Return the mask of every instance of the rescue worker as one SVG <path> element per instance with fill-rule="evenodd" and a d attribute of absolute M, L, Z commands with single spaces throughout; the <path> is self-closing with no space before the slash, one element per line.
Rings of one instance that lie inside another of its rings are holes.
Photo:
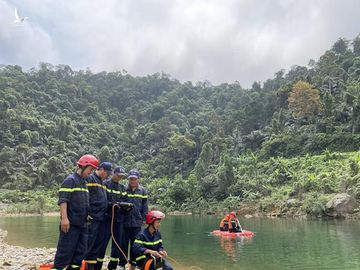
<path fill-rule="evenodd" d="M 219 226 L 219 230 L 222 231 L 228 231 L 229 229 L 229 224 L 230 216 L 228 213 L 221 221 Z"/>
<path fill-rule="evenodd" d="M 137 234 L 141 232 L 141 227 L 145 220 L 146 215 L 148 211 L 148 203 L 147 199 L 148 197 L 147 193 L 143 187 L 139 183 L 140 174 L 137 169 L 133 169 L 129 171 L 128 177 L 129 181 L 126 190 L 128 198 L 128 202 L 133 204 L 134 206 L 131 212 L 130 212 L 125 215 L 124 226 L 124 244 L 126 248 L 126 254 L 130 253 L 130 260 L 133 264 L 133 259 L 131 253 L 133 243 Z M 132 266 L 133 270 L 135 268 Z"/>
<path fill-rule="evenodd" d="M 161 221 L 165 218 L 165 214 L 159 211 L 154 210 L 149 212 L 146 216 L 146 224 L 149 224 L 136 238 L 133 245 L 132 251 L 135 257 L 136 262 L 137 266 L 144 270 L 152 270 L 156 269 L 171 270 L 173 269 L 169 263 L 162 259 L 167 257 L 167 253 L 163 247 L 161 235 L 159 229 L 161 225 Z"/>
<path fill-rule="evenodd" d="M 108 270 L 116 269 L 118 264 L 120 265 L 120 270 L 125 270 L 125 266 L 127 262 L 127 258 L 123 255 L 119 249 L 116 244 L 117 243 L 122 250 L 125 250 L 124 245 L 123 236 L 124 232 L 123 229 L 124 213 L 122 209 L 118 206 L 113 207 L 115 203 L 116 204 L 127 201 L 126 189 L 124 185 L 119 182 L 126 176 L 125 170 L 122 166 L 117 166 L 113 172 L 112 178 L 104 181 L 104 185 L 105 185 L 107 189 L 107 193 L 108 207 L 107 212 L 105 216 L 105 227 L 103 245 L 98 255 L 97 262 L 95 269 L 98 270 L 102 269 L 103 264 L 107 246 L 109 241 L 111 237 L 111 230 L 113 227 L 113 232 L 116 243 L 112 240 L 110 260 L 108 264 Z M 112 216 L 114 210 L 114 218 Z"/>
<path fill-rule="evenodd" d="M 88 251 L 85 257 L 86 266 L 86 270 L 94 270 L 97 262 L 97 258 L 101 248 L 103 244 L 104 233 L 105 227 L 104 223 L 105 215 L 108 205 L 107 197 L 106 188 L 102 182 L 109 177 L 112 173 L 112 164 L 109 162 L 104 162 L 99 165 L 97 170 L 87 178 L 87 186 L 89 190 L 89 194 L 91 223 L 90 225 L 89 232 Z"/>
<path fill-rule="evenodd" d="M 97 169 L 99 162 L 95 156 L 87 154 L 81 157 L 77 162 L 78 167 L 76 172 L 66 177 L 61 185 L 59 192 L 59 198 L 58 203 L 60 207 L 60 233 L 54 263 L 53 270 L 73 269 L 79 269 L 86 254 L 88 241 L 88 226 L 87 224 L 89 204 L 89 195 L 85 179 L 91 174 L 94 169 Z"/>
<path fill-rule="evenodd" d="M 236 215 L 236 212 L 232 211 L 229 215 L 229 232 L 241 232 L 242 230 L 240 223 Z"/>

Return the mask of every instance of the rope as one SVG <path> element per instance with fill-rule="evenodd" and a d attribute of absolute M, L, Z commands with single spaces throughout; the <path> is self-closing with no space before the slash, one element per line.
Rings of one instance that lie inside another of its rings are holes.
<path fill-rule="evenodd" d="M 117 207 L 117 205 L 115 203 L 112 207 L 112 212 L 111 229 L 111 233 L 112 239 L 119 250 L 122 254 L 126 260 L 129 265 L 130 263 L 130 262 L 124 252 L 121 248 L 120 246 L 117 242 L 114 236 L 113 228 L 114 222 L 115 211 L 115 207 Z M 183 266 L 183 265 L 173 258 L 169 256 L 166 257 L 166 258 L 178 265 L 180 267 L 184 269 L 186 269 L 188 268 Z M 196 266 L 191 266 L 187 269 L 191 270 L 194 269 L 200 270 L 204 270 L 203 268 Z"/>
<path fill-rule="evenodd" d="M 167 260 L 168 259 L 176 264 L 182 268 L 185 268 L 183 265 L 173 258 L 169 256 L 167 256 Z"/>
<path fill-rule="evenodd" d="M 166 257 L 166 258 L 173 262 L 183 269 L 188 269 L 190 270 L 195 269 L 200 270 L 204 270 L 204 269 L 198 266 L 193 266 L 187 267 L 183 266 L 183 265 L 173 258 L 169 256 Z"/>
<path fill-rule="evenodd" d="M 118 206 L 115 203 L 112 207 L 112 212 L 111 229 L 111 233 L 112 239 L 115 244 L 126 260 L 129 265 L 130 263 L 127 257 L 124 252 L 121 248 L 119 244 L 117 242 L 114 236 L 113 228 L 114 224 L 115 208 L 116 207 Z"/>

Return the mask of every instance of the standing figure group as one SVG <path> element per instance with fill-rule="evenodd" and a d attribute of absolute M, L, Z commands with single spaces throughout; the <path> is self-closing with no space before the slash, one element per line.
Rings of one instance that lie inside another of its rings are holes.
<path fill-rule="evenodd" d="M 142 269 L 156 269 L 155 264 L 160 265 L 165 270 L 172 270 L 171 264 L 162 259 L 168 256 L 163 248 L 161 236 L 159 230 L 161 222 L 165 216 L 161 211 L 148 211 L 148 195 L 145 189 L 139 184 L 140 174 L 136 169 L 130 170 L 128 175 L 123 167 L 119 166 L 114 168 L 110 162 L 99 163 L 96 157 L 92 155 L 84 155 L 77 161 L 77 171 L 65 178 L 59 190 L 60 221 L 59 232 L 60 233 L 54 263 L 53 270 L 74 269 L 79 270 L 84 260 L 87 270 L 98 270 L 102 269 L 108 244 L 111 238 L 111 251 L 107 269 L 114 269 L 124 270 L 127 263 L 131 263 L 131 269 L 135 269 L 136 265 Z M 120 182 L 127 177 L 128 181 L 126 186 Z M 142 232 L 141 228 L 144 223 L 148 225 Z"/>

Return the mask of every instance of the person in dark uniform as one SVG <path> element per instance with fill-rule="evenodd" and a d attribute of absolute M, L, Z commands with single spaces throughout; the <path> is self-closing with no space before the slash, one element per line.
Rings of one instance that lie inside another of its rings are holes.
<path fill-rule="evenodd" d="M 88 252 L 85 257 L 86 266 L 86 270 L 94 270 L 97 263 L 98 255 L 103 244 L 105 226 L 104 224 L 105 214 L 107 210 L 108 206 L 106 187 L 103 183 L 112 173 L 112 164 L 109 162 L 104 162 L 99 165 L 97 170 L 86 179 L 87 183 L 87 186 L 89 190 L 90 211 L 91 222 L 89 230 Z"/>
<path fill-rule="evenodd" d="M 75 269 L 79 269 L 86 254 L 88 241 L 88 228 L 87 224 L 88 220 L 89 200 L 89 195 L 85 180 L 98 166 L 98 159 L 92 155 L 83 155 L 77 162 L 78 167 L 76 172 L 66 177 L 61 186 L 59 192 L 59 198 L 58 203 L 60 207 L 60 233 L 54 263 L 53 270 L 60 270 L 66 269 L 70 270 Z"/>
<path fill-rule="evenodd" d="M 236 214 L 236 212 L 232 211 L 229 215 L 230 219 L 229 217 L 229 232 L 241 232 L 242 230 L 242 228 Z"/>
<path fill-rule="evenodd" d="M 137 235 L 133 245 L 132 251 L 134 255 L 137 266 L 144 270 L 162 269 L 165 270 L 173 270 L 172 266 L 168 262 L 163 259 L 167 257 L 167 253 L 164 249 L 162 242 L 162 238 L 159 229 L 161 225 L 161 221 L 165 218 L 165 214 L 159 211 L 153 210 L 146 215 L 146 224 L 148 224 L 148 227 L 144 229 L 141 233 Z M 159 264 L 158 268 L 153 266 Z"/>
<path fill-rule="evenodd" d="M 146 215 L 148 211 L 148 196 L 146 191 L 139 183 L 140 174 L 137 169 L 133 169 L 129 171 L 128 177 L 129 181 L 126 190 L 128 198 L 128 202 L 132 203 L 134 207 L 133 207 L 132 211 L 125 215 L 124 226 L 124 246 L 125 244 L 127 255 L 130 249 L 130 261 L 135 264 L 132 257 L 131 251 L 134 240 L 137 235 L 141 230 L 141 226 L 144 224 Z M 131 267 L 134 269 L 134 266 Z"/>
<path fill-rule="evenodd" d="M 107 246 L 109 241 L 111 237 L 111 230 L 112 228 L 116 244 L 112 238 L 112 240 L 110 260 L 108 264 L 108 270 L 115 270 L 119 264 L 120 266 L 119 270 L 125 270 L 125 266 L 127 262 L 127 259 L 122 253 L 119 249 L 119 247 L 123 250 L 125 250 L 124 246 L 123 235 L 124 233 L 123 228 L 124 216 L 125 210 L 120 208 L 119 203 L 123 202 L 127 202 L 127 195 L 125 186 L 119 182 L 126 176 L 125 170 L 122 166 L 117 166 L 113 172 L 112 178 L 104 181 L 104 185 L 106 186 L 107 190 L 108 207 L 107 212 L 105 216 L 105 225 L 103 245 L 98 256 L 96 265 L 95 270 L 101 270 L 103 264 Z"/>

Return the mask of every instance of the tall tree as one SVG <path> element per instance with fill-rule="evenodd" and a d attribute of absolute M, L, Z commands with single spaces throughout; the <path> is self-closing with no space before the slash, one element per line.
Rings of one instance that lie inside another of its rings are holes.
<path fill-rule="evenodd" d="M 200 154 L 199 158 L 196 162 L 196 164 L 194 170 L 198 181 L 202 181 L 201 180 L 205 175 L 208 170 L 211 163 L 213 151 L 212 150 L 212 144 L 208 142 L 204 144 Z"/>
<path fill-rule="evenodd" d="M 292 91 L 288 99 L 289 103 L 289 107 L 292 112 L 293 116 L 296 118 L 311 116 L 316 115 L 322 110 L 322 106 L 318 89 L 314 89 L 312 85 L 306 82 L 302 81 L 297 81 L 293 86 Z"/>

